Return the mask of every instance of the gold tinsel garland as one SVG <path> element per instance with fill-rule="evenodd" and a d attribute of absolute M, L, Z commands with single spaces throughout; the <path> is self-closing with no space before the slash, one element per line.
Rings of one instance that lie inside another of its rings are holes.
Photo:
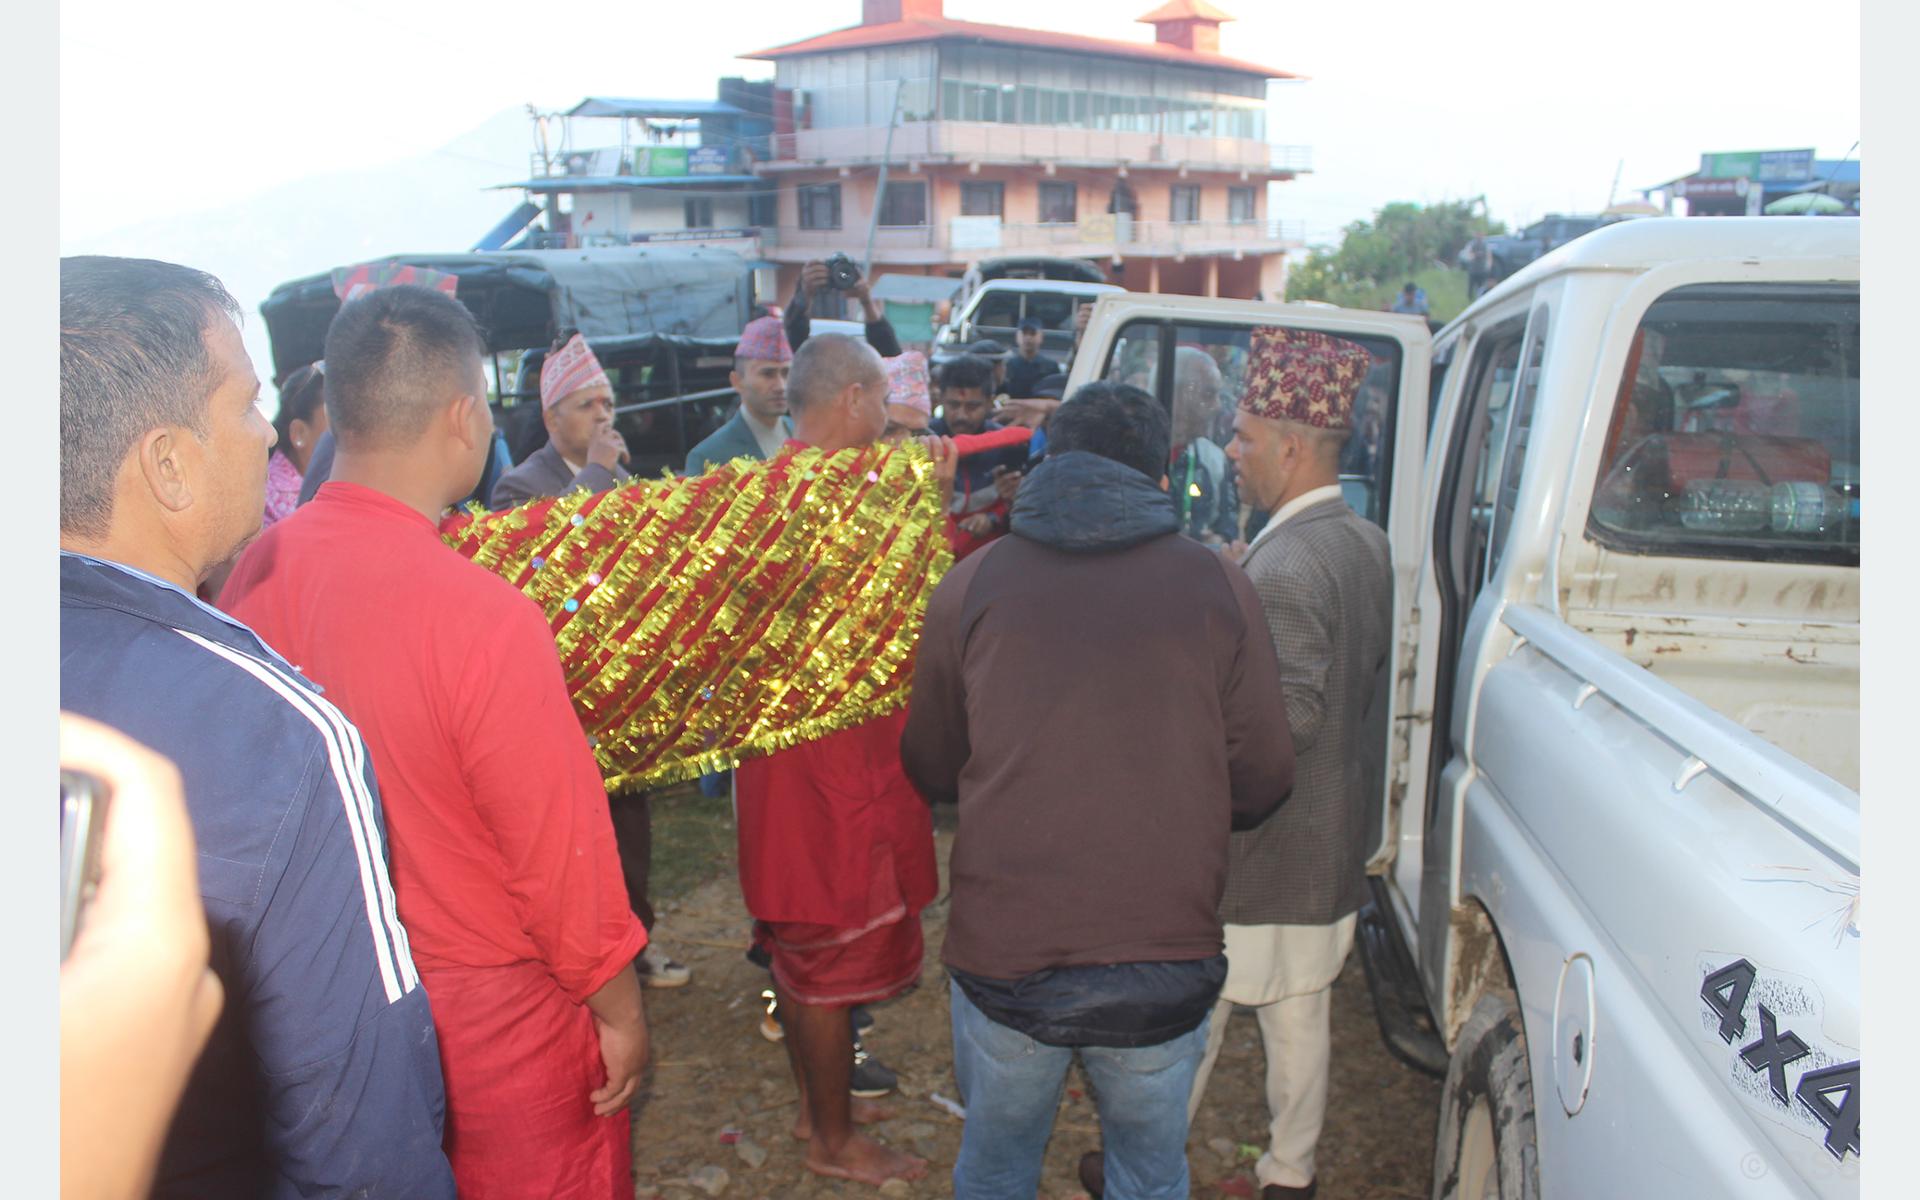
<path fill-rule="evenodd" d="M 698 477 L 634 481 L 598 495 L 581 491 L 494 514 L 474 510 L 444 523 L 441 533 L 456 550 L 516 585 L 547 613 L 578 714 L 609 787 L 646 787 L 681 781 L 862 723 L 906 704 L 914 649 L 931 591 L 951 562 L 931 461 L 924 447 L 911 444 L 783 453 L 764 463 L 741 458 Z"/>

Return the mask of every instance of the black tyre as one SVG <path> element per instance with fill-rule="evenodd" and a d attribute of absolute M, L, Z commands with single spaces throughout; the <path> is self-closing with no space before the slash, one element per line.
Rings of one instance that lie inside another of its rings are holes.
<path fill-rule="evenodd" d="M 1442 1097 L 1436 1144 L 1433 1200 L 1538 1200 L 1540 1194 L 1534 1108 L 1525 1034 L 1513 996 L 1505 993 L 1487 993 L 1480 998 L 1464 1026 L 1450 1060 Z"/>

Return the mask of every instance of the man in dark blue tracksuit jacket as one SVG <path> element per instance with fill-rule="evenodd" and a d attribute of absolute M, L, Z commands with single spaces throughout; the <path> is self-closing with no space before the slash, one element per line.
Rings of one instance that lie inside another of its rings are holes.
<path fill-rule="evenodd" d="M 181 267 L 133 260 L 71 259 L 62 262 L 62 407 L 61 706 L 116 728 L 167 757 L 179 768 L 195 836 L 199 882 L 225 1005 L 166 1138 L 153 1194 L 162 1197 L 453 1197 L 455 1188 L 442 1144 L 445 1102 L 435 1030 L 388 881 L 383 818 L 368 755 L 355 728 L 296 670 L 243 626 L 198 600 L 187 590 L 258 526 L 269 431 L 250 404 L 258 389 L 217 282 Z"/>
<path fill-rule="evenodd" d="M 181 771 L 198 847 L 198 876 L 210 927 L 212 967 L 226 990 L 225 1010 L 192 1077 L 163 1153 L 157 1196 L 356 1195 L 406 1197 L 453 1196 L 451 1173 L 441 1148 L 444 1105 L 437 1040 L 386 877 L 384 826 L 366 753 L 354 728 L 309 684 L 248 631 L 175 588 L 108 562 L 61 554 L 61 707 L 110 725 L 171 758 Z"/>

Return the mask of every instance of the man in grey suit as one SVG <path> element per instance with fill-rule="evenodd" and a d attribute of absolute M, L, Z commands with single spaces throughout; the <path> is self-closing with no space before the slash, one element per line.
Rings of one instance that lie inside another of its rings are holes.
<path fill-rule="evenodd" d="M 1256 1007 L 1267 1061 L 1270 1144 L 1255 1168 L 1264 1200 L 1305 1200 L 1315 1193 L 1314 1150 L 1324 1121 L 1330 1052 L 1330 989 L 1353 943 L 1357 910 L 1365 903 L 1365 842 L 1370 798 L 1363 787 L 1361 732 L 1371 705 L 1386 702 L 1375 681 L 1391 647 L 1391 563 L 1387 535 L 1344 503 L 1337 478 L 1341 450 L 1351 432 L 1353 401 L 1371 363 L 1367 351 L 1350 341 L 1315 332 L 1256 328 L 1229 454 L 1240 466 L 1242 494 L 1273 515 L 1243 556 L 1277 650 L 1297 762 L 1292 798 L 1254 830 L 1233 834 L 1222 915 L 1229 968 L 1189 1107 L 1196 1111 L 1235 1003 Z"/>
<path fill-rule="evenodd" d="M 731 419 L 689 451 L 684 474 L 701 475 L 715 465 L 743 457 L 761 461 L 770 456 L 792 435 L 792 421 L 787 415 L 786 385 L 794 352 L 780 319 L 769 316 L 756 319 L 746 326 L 736 347 L 730 384 L 741 395 L 741 406 Z"/>
<path fill-rule="evenodd" d="M 561 496 L 578 489 L 597 492 L 610 489 L 630 477 L 623 464 L 629 457 L 628 447 L 614 425 L 614 397 L 611 382 L 582 336 L 575 332 L 545 358 L 540 375 L 541 414 L 550 440 L 496 482 L 488 501 L 494 511 L 516 506 L 537 498 Z"/>

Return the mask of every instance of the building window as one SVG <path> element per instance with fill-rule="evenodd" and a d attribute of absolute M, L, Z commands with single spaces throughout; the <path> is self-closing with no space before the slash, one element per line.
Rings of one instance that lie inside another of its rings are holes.
<path fill-rule="evenodd" d="M 1170 220 L 1175 223 L 1194 223 L 1199 220 L 1200 198 L 1201 188 L 1197 185 L 1176 185 L 1171 188 L 1171 207 Z"/>
<path fill-rule="evenodd" d="M 883 226 L 924 226 L 927 222 L 927 184 L 922 181 L 889 183 L 882 199 L 879 222 Z"/>
<path fill-rule="evenodd" d="M 685 227 L 690 229 L 703 228 L 710 228 L 714 227 L 713 204 L 712 198 L 690 198 L 685 201 Z"/>
<path fill-rule="evenodd" d="M 977 183 L 963 182 L 961 186 L 961 216 L 1002 216 L 1004 209 L 1004 184 L 1000 182 Z"/>
<path fill-rule="evenodd" d="M 1060 223 L 1071 224 L 1077 222 L 1077 188 L 1074 183 L 1040 182 L 1039 187 L 1039 222 L 1044 223 Z"/>
<path fill-rule="evenodd" d="M 749 193 L 748 200 L 748 223 L 753 226 L 762 227 L 770 227 L 778 225 L 777 210 L 777 194 L 771 192 Z"/>
<path fill-rule="evenodd" d="M 841 229 L 841 188 L 839 184 L 799 185 L 797 192 L 799 207 L 799 224 L 802 229 Z"/>
<path fill-rule="evenodd" d="M 1237 223 L 1249 223 L 1256 220 L 1256 196 L 1255 189 L 1248 187 L 1230 187 L 1228 191 L 1229 207 L 1229 221 Z"/>

